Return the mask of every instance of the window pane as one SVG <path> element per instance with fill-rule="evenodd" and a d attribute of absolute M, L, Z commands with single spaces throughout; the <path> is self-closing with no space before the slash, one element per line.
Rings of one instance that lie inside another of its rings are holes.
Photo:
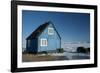
<path fill-rule="evenodd" d="M 54 33 L 54 29 L 52 28 L 48 28 L 48 33 L 49 35 L 53 35 Z"/>
<path fill-rule="evenodd" d="M 47 39 L 41 39 L 41 46 L 47 46 Z"/>
<path fill-rule="evenodd" d="M 30 47 L 30 40 L 28 40 L 28 47 Z"/>

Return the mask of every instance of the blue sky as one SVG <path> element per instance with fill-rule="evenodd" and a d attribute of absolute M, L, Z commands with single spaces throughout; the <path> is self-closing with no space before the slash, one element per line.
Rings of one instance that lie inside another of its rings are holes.
<path fill-rule="evenodd" d="M 38 26 L 46 22 L 51 21 L 52 21 L 56 28 L 62 39 L 61 41 L 64 42 L 89 42 L 90 40 L 90 14 L 86 13 L 73 13 L 69 12 L 71 13 L 65 12 L 56 12 L 40 11 L 35 11 L 23 10 L 22 13 L 22 27 L 23 25 L 22 32 L 22 45 L 25 49 L 26 45 L 25 47 L 26 43 L 26 40 L 25 40 Z"/>

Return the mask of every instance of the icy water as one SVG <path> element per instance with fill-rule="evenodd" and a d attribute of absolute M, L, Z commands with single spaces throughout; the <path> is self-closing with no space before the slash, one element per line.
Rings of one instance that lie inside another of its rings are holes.
<path fill-rule="evenodd" d="M 58 54 L 60 53 L 54 54 L 52 55 L 56 56 L 56 59 L 54 60 L 77 60 L 86 59 L 90 59 L 90 55 L 85 53 L 81 53 L 73 52 L 65 52 L 63 53 L 62 53 Z"/>
<path fill-rule="evenodd" d="M 81 53 L 69 52 L 65 52 L 64 55 L 65 56 L 70 60 L 74 60 L 81 59 L 90 59 L 90 55 L 89 54 Z M 65 59 L 66 59 L 66 58 L 65 57 Z"/>
<path fill-rule="evenodd" d="M 71 52 L 65 52 L 62 54 L 54 54 L 52 55 L 57 56 L 56 59 L 57 60 L 77 60 L 86 59 L 90 59 L 90 55 L 85 53 L 81 53 Z"/>

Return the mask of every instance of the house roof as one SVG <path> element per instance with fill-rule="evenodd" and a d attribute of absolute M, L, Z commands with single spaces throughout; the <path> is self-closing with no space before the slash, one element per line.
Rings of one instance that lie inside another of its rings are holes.
<path fill-rule="evenodd" d="M 31 38 L 37 38 L 42 33 L 49 24 L 52 23 L 52 22 L 49 21 L 49 22 L 47 22 L 39 26 L 36 30 L 32 32 L 26 39 L 26 40 Z M 56 29 L 55 29 L 60 38 L 61 38 Z M 53 26 L 54 26 L 54 25 Z M 55 27 L 54 27 L 55 28 Z"/>

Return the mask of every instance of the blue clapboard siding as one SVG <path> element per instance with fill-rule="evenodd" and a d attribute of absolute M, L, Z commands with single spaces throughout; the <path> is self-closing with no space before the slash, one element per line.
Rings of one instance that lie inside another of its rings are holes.
<path fill-rule="evenodd" d="M 27 42 L 27 48 L 26 48 L 28 52 L 37 52 L 38 51 L 37 46 L 38 48 L 38 43 L 37 39 L 28 39 Z M 30 45 L 28 47 L 28 40 L 30 40 Z"/>
<path fill-rule="evenodd" d="M 56 50 L 56 49 L 61 47 L 61 42 L 60 44 L 61 40 L 56 31 L 53 25 L 51 24 L 49 24 L 49 25 L 42 33 L 39 37 L 38 42 L 38 52 L 43 51 L 48 51 L 49 52 L 51 50 Z M 46 46 L 40 46 L 40 40 L 43 39 L 47 39 L 48 43 L 48 45 Z M 52 27 L 54 30 L 54 34 L 53 35 L 49 35 L 48 32 L 48 27 Z"/>
<path fill-rule="evenodd" d="M 37 39 L 32 39 L 31 48 L 33 48 L 33 52 L 37 52 L 38 51 L 37 47 L 38 49 L 38 43 Z"/>

